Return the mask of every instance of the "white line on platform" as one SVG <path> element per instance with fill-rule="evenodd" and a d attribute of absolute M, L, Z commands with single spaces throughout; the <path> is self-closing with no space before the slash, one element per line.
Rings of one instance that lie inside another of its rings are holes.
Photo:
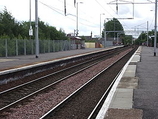
<path fill-rule="evenodd" d="M 96 118 L 97 119 L 104 119 L 105 116 L 111 102 L 114 94 L 118 85 L 120 81 L 123 76 L 123 75 L 127 68 L 129 64 L 135 55 L 136 53 L 139 49 L 139 47 L 137 50 L 128 61 L 123 68 L 122 71 L 115 82 L 106 99 L 104 102 L 104 103 Z"/>

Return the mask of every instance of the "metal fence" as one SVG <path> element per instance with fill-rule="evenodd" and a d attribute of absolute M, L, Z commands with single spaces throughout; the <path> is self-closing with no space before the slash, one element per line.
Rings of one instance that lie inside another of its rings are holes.
<path fill-rule="evenodd" d="M 35 40 L 19 39 L 11 39 L 13 40 L 5 39 L 0 39 L 0 57 L 16 56 L 21 55 L 31 55 L 35 54 Z M 74 40 L 39 40 L 39 53 L 46 53 L 62 51 L 71 50 L 76 49 L 76 45 Z"/>

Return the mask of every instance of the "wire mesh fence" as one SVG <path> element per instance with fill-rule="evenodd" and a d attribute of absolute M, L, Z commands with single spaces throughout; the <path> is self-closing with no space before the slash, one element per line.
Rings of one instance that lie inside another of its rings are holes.
<path fill-rule="evenodd" d="M 0 39 L 0 57 L 16 56 L 23 55 L 31 55 L 35 54 L 35 40 L 31 39 L 32 40 L 22 39 L 11 39 L 13 40 L 7 39 Z M 39 53 L 46 53 L 62 51 L 77 49 L 77 47 L 74 40 L 39 40 Z"/>

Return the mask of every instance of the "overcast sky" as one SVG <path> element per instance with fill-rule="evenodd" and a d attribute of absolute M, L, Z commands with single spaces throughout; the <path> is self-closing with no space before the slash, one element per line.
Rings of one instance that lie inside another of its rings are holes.
<path fill-rule="evenodd" d="M 101 15 L 101 25 L 103 29 L 103 23 L 106 18 L 111 18 L 115 17 L 116 18 L 120 21 L 126 31 L 127 30 L 132 29 L 134 32 L 134 28 L 136 30 L 146 30 L 147 28 L 147 20 L 149 23 L 149 30 L 154 29 L 154 25 L 155 5 L 153 4 L 131 4 L 129 3 L 135 1 L 135 3 L 149 3 L 149 1 L 155 1 L 153 0 L 125 0 L 130 2 L 128 3 L 130 4 L 118 4 L 118 14 L 116 10 L 116 5 L 108 4 L 111 3 L 116 0 L 76 0 L 78 3 L 78 16 L 79 18 L 78 23 L 79 35 L 90 35 L 91 31 L 92 31 L 93 36 L 95 35 L 99 35 L 100 33 L 100 14 L 104 14 L 106 15 Z M 67 16 L 64 15 L 64 0 L 38 0 L 38 12 L 40 20 L 44 21 L 46 23 L 57 28 L 58 29 L 62 29 L 67 33 L 73 33 L 76 28 L 76 7 L 74 7 L 74 0 L 66 0 Z M 7 9 L 17 21 L 29 21 L 29 2 L 30 0 L 1 0 L 0 4 L 0 8 L 1 12 L 5 6 Z M 31 13 L 32 21 L 34 21 L 35 15 L 35 0 L 31 0 L 32 7 L 31 6 L 32 11 Z M 124 20 L 118 19 L 120 18 L 125 18 Z M 135 18 L 133 19 L 125 19 L 127 18 Z M 124 0 L 120 0 L 118 1 L 122 1 Z"/>

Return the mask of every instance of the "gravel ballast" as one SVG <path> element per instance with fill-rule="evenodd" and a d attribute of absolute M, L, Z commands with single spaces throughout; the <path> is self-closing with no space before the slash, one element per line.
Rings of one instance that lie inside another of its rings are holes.
<path fill-rule="evenodd" d="M 113 57 L 101 62 L 98 64 L 78 74 L 71 77 L 66 80 L 59 83 L 54 87 L 53 86 L 52 90 L 46 93 L 44 93 L 40 94 L 33 98 L 29 101 L 22 105 L 19 105 L 18 107 L 10 109 L 10 111 L 9 112 L 5 112 L 3 113 L 3 117 L 1 116 L 2 119 L 38 119 L 48 111 L 55 106 L 65 98 L 77 89 L 94 76 L 102 70 L 104 69 L 114 62 L 122 56 L 131 50 L 132 49 L 129 49 Z"/>

